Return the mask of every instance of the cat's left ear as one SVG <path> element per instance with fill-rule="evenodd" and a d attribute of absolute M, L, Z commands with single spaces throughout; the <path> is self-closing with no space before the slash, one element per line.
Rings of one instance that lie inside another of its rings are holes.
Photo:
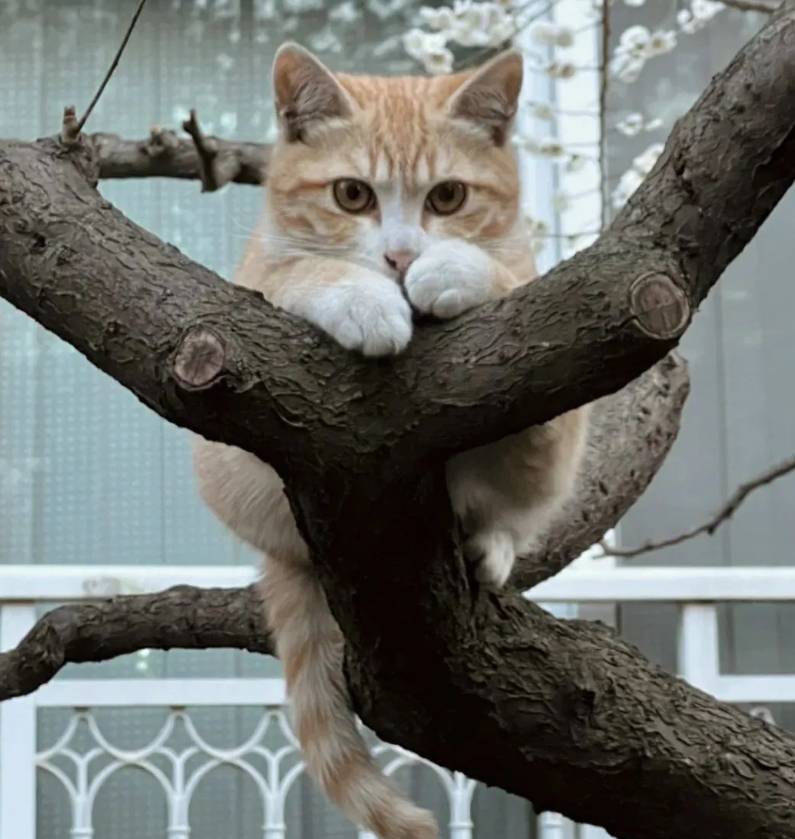
<path fill-rule="evenodd" d="M 495 144 L 501 146 L 505 143 L 510 125 L 518 106 L 518 99 L 522 84 L 523 72 L 523 60 L 520 52 L 512 50 L 499 55 L 481 67 L 455 91 L 448 103 L 448 113 L 454 118 L 466 119 L 488 130 Z"/>
<path fill-rule="evenodd" d="M 286 137 L 290 141 L 301 140 L 307 127 L 314 122 L 332 118 L 345 118 L 353 112 L 351 99 L 334 76 L 312 53 L 295 43 L 285 43 L 280 47 L 275 56 L 272 73 L 275 106 Z"/>

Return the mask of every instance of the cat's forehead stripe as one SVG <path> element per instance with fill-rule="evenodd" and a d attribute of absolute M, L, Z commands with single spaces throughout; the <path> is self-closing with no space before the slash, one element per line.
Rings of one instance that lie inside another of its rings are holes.
<path fill-rule="evenodd" d="M 438 95 L 433 80 L 412 77 L 398 78 L 342 77 L 341 80 L 365 114 L 367 123 L 369 175 L 376 182 L 398 178 L 411 188 L 435 178 L 437 158 L 436 147 L 438 140 L 430 124 L 434 111 L 438 109 Z"/>

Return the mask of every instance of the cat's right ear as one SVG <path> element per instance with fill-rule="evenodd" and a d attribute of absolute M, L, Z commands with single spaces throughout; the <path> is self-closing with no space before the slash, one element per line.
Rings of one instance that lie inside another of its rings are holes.
<path fill-rule="evenodd" d="M 305 131 L 312 123 L 332 118 L 343 118 L 351 115 L 352 107 L 350 98 L 333 75 L 312 53 L 295 43 L 286 43 L 279 48 L 274 59 L 272 74 L 275 107 L 285 138 L 290 142 L 302 140 Z"/>

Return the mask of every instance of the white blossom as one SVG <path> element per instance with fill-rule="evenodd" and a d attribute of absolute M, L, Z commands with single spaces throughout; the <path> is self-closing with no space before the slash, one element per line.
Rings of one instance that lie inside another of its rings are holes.
<path fill-rule="evenodd" d="M 452 56 L 447 45 L 453 43 L 468 47 L 497 47 L 511 38 L 516 31 L 516 22 L 506 3 L 494 2 L 476 2 L 472 0 L 456 0 L 452 6 L 434 7 L 421 7 L 420 12 L 422 22 L 434 31 L 413 30 L 406 49 L 412 57 L 421 62 L 429 72 L 447 72 L 451 67 Z M 417 32 L 437 40 L 421 42 Z"/>
<path fill-rule="evenodd" d="M 515 143 L 528 152 L 535 155 L 555 159 L 563 159 L 566 155 L 565 147 L 555 138 L 546 138 L 540 139 L 532 137 L 522 137 L 516 136 Z"/>
<path fill-rule="evenodd" d="M 610 62 L 610 68 L 611 74 L 623 82 L 630 83 L 635 81 L 638 77 L 648 59 L 667 53 L 674 49 L 677 43 L 675 30 L 657 30 L 652 33 L 646 26 L 636 25 L 627 28 L 621 35 Z"/>
<path fill-rule="evenodd" d="M 565 212 L 571 205 L 570 197 L 564 192 L 557 192 L 553 197 L 552 206 L 555 211 L 559 213 Z"/>
<path fill-rule="evenodd" d="M 534 253 L 538 253 L 545 247 L 549 231 L 549 225 L 543 220 L 533 218 L 526 209 L 524 210 L 524 218 L 527 232 L 531 242 L 531 247 Z"/>
<path fill-rule="evenodd" d="M 513 16 L 501 4 L 494 2 L 474 2 L 474 0 L 456 0 L 453 9 L 454 20 L 450 30 L 450 39 L 463 46 L 495 47 L 510 39 L 517 29 Z"/>
<path fill-rule="evenodd" d="M 447 39 L 444 33 L 429 33 L 419 29 L 412 29 L 404 35 L 403 40 L 404 49 L 413 58 L 422 64 L 426 71 L 431 74 L 439 74 L 451 72 L 453 63 L 453 53 L 446 47 Z"/>
<path fill-rule="evenodd" d="M 345 0 L 329 11 L 329 19 L 343 23 L 351 23 L 357 20 L 360 16 L 360 12 L 356 7 L 352 0 Z"/>
<path fill-rule="evenodd" d="M 451 7 L 445 6 L 440 7 L 424 7 L 420 8 L 419 13 L 421 18 L 426 25 L 435 30 L 451 30 L 455 22 L 455 16 Z"/>
<path fill-rule="evenodd" d="M 644 121 L 643 114 L 636 112 L 629 114 L 616 124 L 616 129 L 624 135 L 629 137 L 636 136 L 643 129 Z"/>
<path fill-rule="evenodd" d="M 677 41 L 675 31 L 669 30 L 658 30 L 652 34 L 647 45 L 646 52 L 648 57 L 653 57 L 665 54 L 671 51 L 676 47 Z"/>
<path fill-rule="evenodd" d="M 574 42 L 574 31 L 571 27 L 554 23 L 549 21 L 537 21 L 530 29 L 530 37 L 534 40 L 542 44 L 561 47 L 570 47 Z"/>
<path fill-rule="evenodd" d="M 577 173 L 583 169 L 587 161 L 587 159 L 581 155 L 576 153 L 569 154 L 569 156 L 565 166 L 565 171 L 568 173 Z"/>
<path fill-rule="evenodd" d="M 677 14 L 677 22 L 681 30 L 686 34 L 693 34 L 706 26 L 719 12 L 723 11 L 725 7 L 724 3 L 713 0 L 691 0 L 690 9 L 681 9 Z"/>
<path fill-rule="evenodd" d="M 552 108 L 549 104 L 540 102 L 532 104 L 532 112 L 533 116 L 539 119 L 550 121 L 554 118 L 554 112 Z"/>
<path fill-rule="evenodd" d="M 616 129 L 625 136 L 631 137 L 636 136 L 642 132 L 649 132 L 654 130 L 662 125 L 662 120 L 658 118 L 648 120 L 639 112 L 633 112 L 628 114 L 615 125 Z"/>
<path fill-rule="evenodd" d="M 631 166 L 621 177 L 611 196 L 613 206 L 618 209 L 626 202 L 653 168 L 664 148 L 663 143 L 654 143 L 634 159 Z"/>
<path fill-rule="evenodd" d="M 546 72 L 550 77 L 560 79 L 570 79 L 576 74 L 577 70 L 576 66 L 570 62 L 560 62 L 554 61 L 546 67 Z"/>

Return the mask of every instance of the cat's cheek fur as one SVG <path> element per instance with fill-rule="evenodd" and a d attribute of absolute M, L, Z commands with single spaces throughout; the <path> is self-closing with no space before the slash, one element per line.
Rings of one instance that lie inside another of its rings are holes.
<path fill-rule="evenodd" d="M 330 284 L 317 291 L 309 298 L 285 307 L 316 325 L 347 349 L 372 357 L 398 354 L 406 348 L 412 336 L 412 322 L 411 309 L 396 283 L 384 276 L 363 270 L 360 274 Z"/>
<path fill-rule="evenodd" d="M 449 239 L 436 243 L 424 251 L 420 257 L 413 262 L 406 275 L 405 286 L 409 300 L 419 312 L 443 319 L 453 318 L 465 311 L 481 304 L 495 296 L 495 264 L 491 257 L 479 247 L 460 239 Z"/>

